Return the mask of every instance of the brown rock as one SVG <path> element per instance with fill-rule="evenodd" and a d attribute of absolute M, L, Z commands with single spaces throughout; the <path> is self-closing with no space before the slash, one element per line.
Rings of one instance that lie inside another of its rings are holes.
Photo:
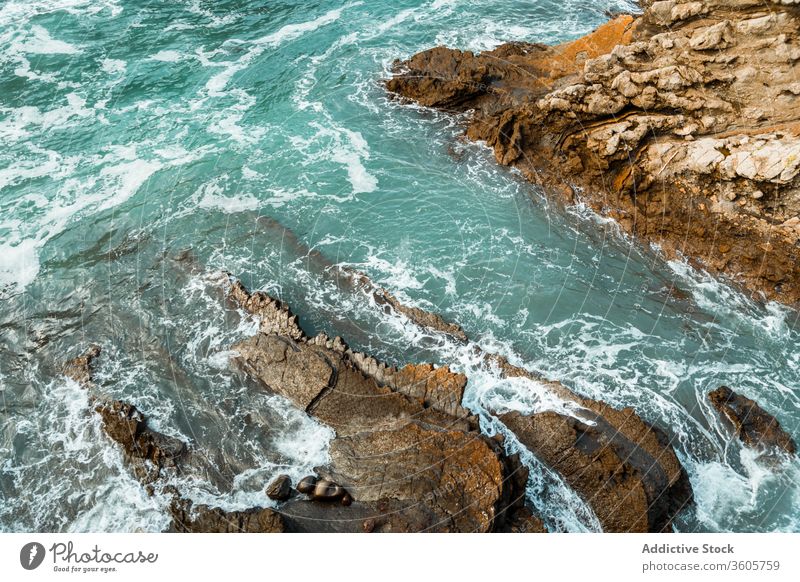
<path fill-rule="evenodd" d="M 519 466 L 506 457 L 498 445 L 475 430 L 477 423 L 460 404 L 467 378 L 444 367 L 419 364 L 398 369 L 386 366 L 365 355 L 352 352 L 341 340 L 330 340 L 324 336 L 306 339 L 296 334 L 296 339 L 262 333 L 236 345 L 234 363 L 266 388 L 284 396 L 335 430 L 330 466 L 318 468 L 323 478 L 315 483 L 312 499 L 341 499 L 349 492 L 351 505 L 309 504 L 294 502 L 284 509 L 294 528 L 306 531 L 320 521 L 332 521 L 342 511 L 350 511 L 353 519 L 336 518 L 336 531 L 360 531 L 366 518 L 376 518 L 375 531 L 492 531 L 501 527 L 510 512 L 524 505 L 524 484 L 511 477 Z M 311 480 L 304 482 L 297 489 L 311 492 Z"/>
<path fill-rule="evenodd" d="M 100 401 L 96 403 L 95 410 L 102 418 L 104 432 L 122 447 L 127 457 L 132 463 L 139 479 L 148 482 L 156 479 L 164 468 L 177 468 L 177 463 L 187 452 L 186 445 L 178 439 L 164 435 L 149 428 L 145 418 L 132 404 L 116 401 Z M 153 464 L 149 467 L 144 461 L 148 461 Z"/>
<path fill-rule="evenodd" d="M 84 386 L 90 385 L 93 379 L 93 364 L 95 359 L 100 356 L 101 350 L 100 346 L 95 345 L 91 345 L 82 355 L 69 361 L 64 365 L 63 370 L 64 375 Z"/>
<path fill-rule="evenodd" d="M 523 174 L 569 204 L 577 197 L 598 212 L 616 218 L 623 228 L 645 240 L 659 243 L 670 258 L 689 256 L 705 269 L 727 275 L 754 293 L 788 303 L 800 302 L 800 262 L 795 259 L 800 232 L 792 228 L 774 229 L 800 213 L 800 100 L 796 99 L 800 57 L 800 13 L 787 2 L 772 2 L 768 12 L 757 2 L 720 2 L 713 0 L 646 2 L 641 17 L 620 16 L 578 41 L 553 47 L 512 42 L 481 54 L 436 47 L 397 64 L 395 74 L 386 84 L 391 92 L 424 105 L 457 112 L 471 112 L 465 132 L 470 139 L 485 140 L 494 150 L 498 163 L 517 167 Z"/>
<path fill-rule="evenodd" d="M 291 497 L 293 489 L 290 477 L 286 475 L 280 475 L 268 486 L 266 491 L 268 498 L 279 501 L 285 501 Z"/>
<path fill-rule="evenodd" d="M 790 435 L 784 431 L 775 417 L 765 411 L 754 401 L 737 393 L 726 386 L 722 386 L 708 394 L 709 400 L 717 411 L 732 424 L 736 435 L 747 445 L 760 450 L 779 449 L 792 454 L 796 454 L 796 445 Z"/>
<path fill-rule="evenodd" d="M 692 497 L 688 478 L 661 434 L 641 421 L 631 410 L 615 411 L 607 410 L 609 416 L 623 416 L 619 424 L 613 424 L 601 415 L 590 415 L 590 424 L 551 411 L 527 416 L 515 412 L 499 415 L 500 420 L 517 435 L 520 441 L 546 463 L 563 476 L 566 481 L 592 508 L 606 532 L 656 532 L 669 531 L 673 517 L 690 502 Z"/>
<path fill-rule="evenodd" d="M 618 410 L 604 403 L 581 397 L 559 383 L 549 381 L 511 364 L 500 356 L 485 354 L 487 364 L 496 367 L 507 377 L 524 377 L 544 385 L 559 398 L 575 404 L 580 419 L 549 411 L 527 416 L 514 412 L 499 415 L 500 419 L 531 452 L 561 475 L 595 512 L 606 532 L 653 532 L 670 531 L 671 520 L 693 500 L 689 479 L 673 450 L 666 435 L 660 430 L 646 423 L 630 408 Z"/>
<path fill-rule="evenodd" d="M 282 516 L 273 510 L 265 508 L 254 508 L 241 511 L 226 512 L 220 509 L 202 505 L 193 505 L 191 501 L 184 499 L 175 499 L 172 504 L 170 510 L 173 517 L 172 531 L 183 533 L 281 533 L 286 531 L 286 525 Z"/>

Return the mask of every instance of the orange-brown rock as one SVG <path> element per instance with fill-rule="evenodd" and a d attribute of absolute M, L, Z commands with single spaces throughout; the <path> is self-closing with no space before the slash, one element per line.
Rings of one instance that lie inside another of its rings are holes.
<path fill-rule="evenodd" d="M 427 106 L 456 111 L 473 111 L 465 131 L 470 138 L 487 142 L 494 150 L 498 163 L 517 167 L 524 175 L 570 202 L 578 198 L 598 212 L 615 218 L 624 229 L 647 241 L 658 242 L 668 257 L 687 256 L 698 266 L 727 276 L 755 293 L 793 305 L 800 300 L 800 263 L 797 259 L 800 224 L 800 14 L 789 1 L 728 0 L 673 0 L 643 3 L 644 13 L 639 17 L 621 16 L 580 40 L 554 47 L 513 42 L 480 54 L 436 47 L 397 64 L 395 76 L 386 83 L 389 91 Z"/>

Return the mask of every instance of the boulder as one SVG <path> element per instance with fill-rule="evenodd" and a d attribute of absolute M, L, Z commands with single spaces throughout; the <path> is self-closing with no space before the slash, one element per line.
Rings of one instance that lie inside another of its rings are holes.
<path fill-rule="evenodd" d="M 280 475 L 267 487 L 266 491 L 268 498 L 278 501 L 287 501 L 292 495 L 293 490 L 290 476 L 284 475 Z"/>
<path fill-rule="evenodd" d="M 732 426 L 737 437 L 747 446 L 762 450 L 782 450 L 790 454 L 796 454 L 796 446 L 794 440 L 781 426 L 777 419 L 762 408 L 753 400 L 735 392 L 726 386 L 721 386 L 709 393 L 708 398 L 713 406 Z"/>

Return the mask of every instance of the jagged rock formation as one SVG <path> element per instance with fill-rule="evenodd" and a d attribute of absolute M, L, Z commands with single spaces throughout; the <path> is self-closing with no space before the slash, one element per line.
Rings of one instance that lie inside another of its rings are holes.
<path fill-rule="evenodd" d="M 363 511 L 363 503 L 402 519 L 401 524 L 391 523 L 391 531 L 438 520 L 448 531 L 486 531 L 499 528 L 493 521 L 508 494 L 499 483 L 510 470 L 496 444 L 476 432 L 477 422 L 461 405 L 467 378 L 444 367 L 410 365 L 398 370 L 348 348 L 340 338 L 306 337 L 290 340 L 280 334 L 291 314 L 282 304 L 254 298 L 234 279 L 230 292 L 243 299 L 242 305 L 270 305 L 281 314 L 263 314 L 259 334 L 234 346 L 236 365 L 267 388 L 282 395 L 337 431 L 331 446 L 332 465 L 320 469 L 320 475 L 346 487 Z M 674 516 L 693 499 L 690 483 L 663 432 L 643 422 L 631 409 L 617 410 L 605 404 L 580 397 L 559 383 L 549 382 L 515 366 L 500 356 L 483 353 L 476 347 L 476 355 L 508 377 L 524 377 L 540 383 L 579 410 L 578 418 L 549 411 L 525 416 L 515 413 L 498 415 L 523 444 L 559 473 L 594 509 L 606 531 L 668 531 Z M 517 507 L 513 523 L 502 523 L 503 530 L 527 530 L 522 508 Z M 432 495 L 426 508 L 411 503 L 413 517 L 409 517 L 405 503 L 410 503 L 422 493 Z M 517 468 L 511 472 L 519 478 L 524 474 Z M 523 479 L 512 491 L 524 489 Z M 302 330 L 290 327 L 296 337 Z"/>
<path fill-rule="evenodd" d="M 489 438 L 480 432 L 478 419 L 461 404 L 468 378 L 445 367 L 414 363 L 398 369 L 349 348 L 341 338 L 307 337 L 287 305 L 261 292 L 249 293 L 238 281 L 225 278 L 229 296 L 259 318 L 259 334 L 235 344 L 233 363 L 263 387 L 281 395 L 336 431 L 330 446 L 330 462 L 296 485 L 309 496 L 293 495 L 288 477 L 283 476 L 266 488 L 270 497 L 281 502 L 277 509 L 256 508 L 230 512 L 203 505 L 194 505 L 169 483 L 171 476 L 190 473 L 213 480 L 212 471 L 201 451 L 150 428 L 144 416 L 131 404 L 91 397 L 106 434 L 121 446 L 135 475 L 152 495 L 156 490 L 171 495 L 172 531 L 195 532 L 263 531 L 394 532 L 431 531 L 484 532 L 494 531 L 545 532 L 544 524 L 525 503 L 528 471 L 516 455 L 506 454 L 501 436 Z M 641 420 L 631 409 L 617 410 L 601 402 L 581 398 L 559 383 L 549 382 L 475 346 L 480 361 L 508 377 L 523 377 L 541 384 L 575 409 L 573 416 L 548 410 L 525 415 L 513 411 L 496 415 L 533 453 L 563 476 L 594 510 L 606 531 L 668 531 L 673 518 L 692 498 L 690 483 L 664 434 Z M 91 390 L 92 363 L 100 351 L 95 347 L 66 365 L 65 370 Z"/>
<path fill-rule="evenodd" d="M 84 386 L 90 386 L 93 380 L 93 373 L 94 361 L 100 356 L 101 350 L 100 346 L 95 345 L 91 345 L 83 354 L 66 362 L 63 367 L 63 374 L 67 377 Z"/>
<path fill-rule="evenodd" d="M 694 499 L 687 474 L 677 458 L 665 433 L 644 421 L 630 408 L 618 410 L 604 403 L 579 396 L 560 383 L 547 380 L 511 364 L 504 358 L 489 354 L 486 360 L 508 377 L 522 377 L 546 385 L 547 389 L 565 401 L 574 404 L 576 415 L 568 416 L 551 410 L 525 415 L 515 412 L 499 414 L 499 418 L 529 450 L 564 477 L 565 481 L 586 500 L 607 532 L 627 532 L 670 531 L 672 519 Z"/>
<path fill-rule="evenodd" d="M 460 341 L 467 341 L 467 335 L 460 326 L 454 323 L 445 321 L 440 315 L 412 306 L 405 305 L 387 290 L 374 284 L 365 274 L 355 271 L 337 267 L 339 273 L 351 280 L 355 287 L 370 293 L 376 305 L 382 306 L 387 310 L 391 310 L 404 316 L 417 325 L 426 329 L 446 334 Z"/>
<path fill-rule="evenodd" d="M 400 369 L 387 366 L 364 354 L 351 351 L 340 338 L 331 339 L 326 336 L 306 337 L 287 308 L 262 293 L 249 294 L 234 280 L 230 292 L 243 300 L 241 306 L 257 306 L 261 333 L 234 346 L 235 364 L 270 390 L 282 395 L 337 432 L 330 449 L 331 464 L 318 470 L 322 477 L 342 486 L 353 498 L 350 520 L 355 531 L 363 529 L 364 522 L 370 521 L 370 531 L 436 531 L 485 532 L 503 529 L 523 506 L 527 472 L 516 459 L 505 455 L 498 444 L 477 431 L 477 420 L 460 405 L 467 378 L 444 367 L 410 365 Z M 296 509 L 296 504 L 282 510 L 299 522 L 310 508 Z M 325 519 L 329 506 L 317 504 L 320 515 L 313 515 L 314 520 Z"/>
<path fill-rule="evenodd" d="M 792 438 L 781 426 L 777 419 L 762 408 L 754 401 L 735 392 L 726 386 L 722 386 L 708 394 L 709 400 L 714 407 L 732 426 L 737 437 L 746 445 L 764 451 L 770 451 L 781 450 L 791 454 L 796 454 L 796 445 Z"/>
<path fill-rule="evenodd" d="M 528 178 L 571 201 L 577 197 L 643 239 L 659 243 L 668 256 L 684 255 L 703 268 L 726 275 L 769 298 L 792 304 L 800 301 L 800 261 L 796 260 L 800 237 L 800 82 L 800 13 L 794 0 L 671 0 L 642 2 L 642 16 L 620 16 L 580 40 L 555 47 L 513 42 L 480 54 L 437 47 L 396 65 L 396 75 L 386 83 L 390 91 L 430 107 L 462 112 L 472 110 L 466 135 L 493 146 L 498 163 L 518 167 Z"/>
<path fill-rule="evenodd" d="M 147 425 L 146 419 L 133 405 L 121 401 L 98 397 L 90 393 L 90 401 L 95 411 L 101 417 L 103 430 L 113 440 L 121 445 L 135 475 L 144 483 L 151 483 L 159 477 L 162 469 L 175 469 L 179 458 L 187 453 L 187 448 L 182 441 L 151 430 Z M 93 373 L 95 361 L 101 353 L 101 347 L 93 344 L 81 355 L 66 362 L 63 368 L 64 375 L 74 380 L 90 391 L 93 387 Z"/>

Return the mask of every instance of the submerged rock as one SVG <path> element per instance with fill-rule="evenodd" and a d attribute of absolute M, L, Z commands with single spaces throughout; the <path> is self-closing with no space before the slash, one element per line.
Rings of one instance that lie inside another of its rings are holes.
<path fill-rule="evenodd" d="M 800 67 L 800 12 L 788 1 L 767 3 L 733 0 L 674 0 L 644 3 L 642 16 L 621 15 L 577 41 L 551 47 L 513 42 L 479 54 L 436 46 L 395 65 L 395 75 L 385 83 L 392 93 L 430 107 L 469 113 L 466 136 L 489 143 L 499 163 L 516 167 L 528 178 L 570 203 L 577 197 L 598 212 L 616 219 L 623 228 L 645 240 L 658 243 L 669 257 L 687 256 L 708 270 L 730 276 L 754 292 L 788 303 L 800 302 L 800 262 L 796 258 L 800 237 Z"/>
<path fill-rule="evenodd" d="M 709 401 L 719 413 L 732 424 L 737 437 L 746 445 L 760 450 L 779 449 L 792 454 L 796 454 L 796 446 L 791 436 L 785 432 L 776 418 L 764 410 L 754 401 L 735 392 L 726 386 L 721 386 L 708 394 Z"/>

